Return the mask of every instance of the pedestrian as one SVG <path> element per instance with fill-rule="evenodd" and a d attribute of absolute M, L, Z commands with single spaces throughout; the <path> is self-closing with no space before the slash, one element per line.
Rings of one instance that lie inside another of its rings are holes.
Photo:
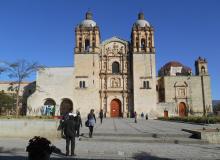
<path fill-rule="evenodd" d="M 81 118 L 80 113 L 81 112 L 77 111 L 76 122 L 76 136 L 79 137 L 80 133 L 80 125 L 82 128 L 82 122 Z"/>
<path fill-rule="evenodd" d="M 134 115 L 135 121 L 133 122 L 137 123 L 137 114 L 135 110 Z"/>
<path fill-rule="evenodd" d="M 89 126 L 89 137 L 92 138 L 93 130 L 94 126 L 96 122 L 95 114 L 94 113 L 94 109 L 91 109 L 90 112 L 87 117 L 88 118 Z"/>
<path fill-rule="evenodd" d="M 64 122 L 69 119 L 69 112 L 65 112 L 67 113 L 63 113 L 61 117 L 59 129 L 61 129 L 61 137 L 64 138 L 65 138 L 64 129 Z"/>
<path fill-rule="evenodd" d="M 144 117 L 144 113 L 142 111 L 141 116 L 142 120 Z"/>
<path fill-rule="evenodd" d="M 76 125 L 75 118 L 74 118 L 76 115 L 77 114 L 69 113 L 69 117 L 68 119 L 64 121 L 64 126 L 63 124 L 64 130 L 64 132 L 66 140 L 66 156 L 70 155 L 69 154 L 69 146 L 71 143 L 71 156 L 75 156 L 74 149 L 75 151 L 75 139 L 76 129 Z"/>
<path fill-rule="evenodd" d="M 101 123 L 102 125 L 103 117 L 103 110 L 101 109 L 99 113 L 99 115 Z"/>
<path fill-rule="evenodd" d="M 148 114 L 146 112 L 146 116 L 145 117 L 147 121 L 148 119 Z"/>

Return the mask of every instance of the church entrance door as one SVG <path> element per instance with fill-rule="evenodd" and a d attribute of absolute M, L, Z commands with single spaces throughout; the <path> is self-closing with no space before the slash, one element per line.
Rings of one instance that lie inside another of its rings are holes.
<path fill-rule="evenodd" d="M 120 100 L 116 99 L 114 99 L 112 100 L 110 106 L 111 104 L 110 109 L 110 113 L 111 117 L 120 117 L 121 115 L 121 104 Z"/>
<path fill-rule="evenodd" d="M 73 111 L 73 104 L 71 100 L 66 98 L 64 99 L 63 100 L 61 104 L 60 111 L 60 115 L 62 116 L 68 113 Z"/>
<path fill-rule="evenodd" d="M 180 104 L 179 102 L 179 115 L 180 117 L 184 117 L 187 116 L 186 106 L 185 103 L 181 102 Z"/>

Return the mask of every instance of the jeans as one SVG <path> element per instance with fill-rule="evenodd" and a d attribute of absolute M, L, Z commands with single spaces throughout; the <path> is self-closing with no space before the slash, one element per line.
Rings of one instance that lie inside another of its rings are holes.
<path fill-rule="evenodd" d="M 80 131 L 80 125 L 77 125 L 76 128 L 76 136 L 79 137 Z"/>

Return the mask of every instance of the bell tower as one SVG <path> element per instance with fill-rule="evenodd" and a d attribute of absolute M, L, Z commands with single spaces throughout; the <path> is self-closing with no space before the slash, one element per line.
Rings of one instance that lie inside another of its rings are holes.
<path fill-rule="evenodd" d="M 195 61 L 195 65 L 196 75 L 208 75 L 208 69 L 207 62 L 205 58 L 204 59 L 200 57 Z"/>
<path fill-rule="evenodd" d="M 100 38 L 100 34 L 99 27 L 97 26 L 95 21 L 93 21 L 92 17 L 92 13 L 90 12 L 86 12 L 86 15 L 84 20 L 76 27 L 75 32 L 75 53 L 98 53 L 99 51 Z"/>
<path fill-rule="evenodd" d="M 73 86 L 73 90 L 75 97 L 72 99 L 75 99 L 75 104 L 79 111 L 80 110 L 81 114 L 86 115 L 86 110 L 87 111 L 94 107 L 98 107 L 99 109 L 100 104 L 98 98 L 99 100 L 99 64 L 100 48 L 99 50 L 100 42 L 100 32 L 99 27 L 98 27 L 96 22 L 93 20 L 91 12 L 86 12 L 85 18 L 86 19 L 82 20 L 80 24 L 76 26 L 75 31 L 75 38 L 74 69 Z M 83 108 L 83 112 L 81 112 L 82 107 Z M 93 102 L 92 104 L 90 103 Z"/>
<path fill-rule="evenodd" d="M 144 12 L 143 14 L 142 12 L 138 14 L 138 18 L 134 24 L 132 28 L 131 35 L 131 47 L 132 56 L 132 78 L 133 84 L 132 82 L 133 88 L 133 110 L 137 112 L 137 113 L 141 113 L 148 114 L 150 118 L 153 118 L 157 115 L 154 115 L 156 108 L 157 101 L 156 84 L 157 80 L 156 79 L 156 71 L 155 58 L 154 35 L 154 30 L 153 28 L 148 21 L 146 21 L 144 17 Z"/>
<path fill-rule="evenodd" d="M 138 19 L 135 24 L 134 24 L 132 28 L 131 39 L 132 50 L 135 54 L 135 52 L 155 53 L 154 40 L 154 30 L 152 26 L 150 26 L 149 22 L 147 22 L 144 18 L 144 12 L 143 14 L 142 12 L 138 14 Z"/>

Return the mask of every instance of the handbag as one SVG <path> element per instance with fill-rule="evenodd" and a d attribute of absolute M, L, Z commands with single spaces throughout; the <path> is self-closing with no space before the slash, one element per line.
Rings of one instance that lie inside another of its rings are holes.
<path fill-rule="evenodd" d="M 85 125 L 87 127 L 89 127 L 89 120 L 86 120 Z"/>

